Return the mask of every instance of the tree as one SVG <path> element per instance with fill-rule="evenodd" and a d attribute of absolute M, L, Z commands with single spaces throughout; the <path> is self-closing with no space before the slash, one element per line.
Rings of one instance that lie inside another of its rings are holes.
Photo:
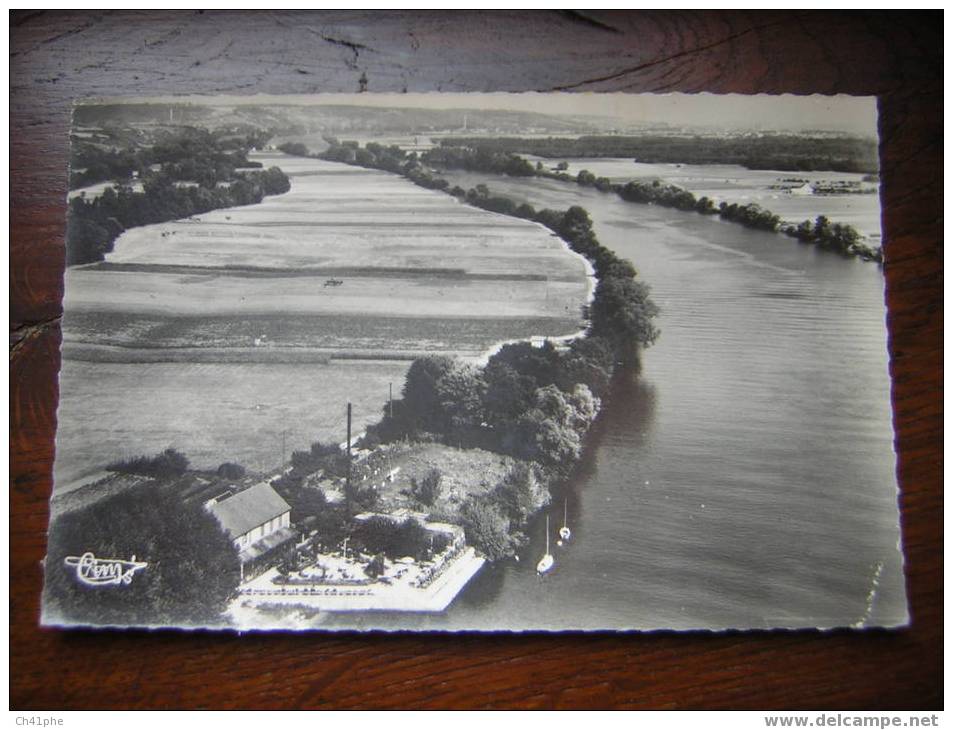
<path fill-rule="evenodd" d="M 434 429 L 458 441 L 465 439 L 468 430 L 478 426 L 482 419 L 482 401 L 487 387 L 481 370 L 470 365 L 460 362 L 455 363 L 435 381 L 435 391 L 439 412 L 433 423 Z"/>
<path fill-rule="evenodd" d="M 830 238 L 832 234 L 832 226 L 830 221 L 825 215 L 819 215 L 815 221 L 813 233 L 814 240 L 823 241 Z"/>
<path fill-rule="evenodd" d="M 419 482 L 414 478 L 411 479 L 411 486 L 410 491 L 411 497 L 426 507 L 433 507 L 442 494 L 442 474 L 438 469 L 432 468 L 428 472 Z"/>
<path fill-rule="evenodd" d="M 603 337 L 591 336 L 574 340 L 570 345 L 569 352 L 564 355 L 562 368 L 556 383 L 564 392 L 571 392 L 577 384 L 585 384 L 595 396 L 601 396 L 607 393 L 615 359 L 612 344 Z"/>
<path fill-rule="evenodd" d="M 493 499 L 512 524 L 520 525 L 524 524 L 528 518 L 549 501 L 550 497 L 548 490 L 540 483 L 532 466 L 525 462 L 516 462 L 493 491 Z"/>
<path fill-rule="evenodd" d="M 172 479 L 182 476 L 188 469 L 190 460 L 184 455 L 171 447 L 152 457 L 140 456 L 115 462 L 107 465 L 106 470 L 122 473 L 146 476 L 162 480 Z"/>
<path fill-rule="evenodd" d="M 409 424 L 413 429 L 430 430 L 440 426 L 442 411 L 438 383 L 442 377 L 452 370 L 455 365 L 450 357 L 433 355 L 420 358 L 414 361 L 408 371 L 403 389 L 404 412 Z"/>
<path fill-rule="evenodd" d="M 377 553 L 364 569 L 365 574 L 374 580 L 385 572 L 385 557 L 383 553 Z"/>
<path fill-rule="evenodd" d="M 486 388 L 483 404 L 486 419 L 490 424 L 503 425 L 514 422 L 518 417 L 532 402 L 536 381 L 531 377 L 521 374 L 509 363 L 492 358 L 484 369 Z"/>
<path fill-rule="evenodd" d="M 630 278 L 612 278 L 601 279 L 597 287 L 591 307 L 591 330 L 594 335 L 604 337 L 612 342 L 622 360 L 631 363 L 637 362 L 638 347 L 651 345 L 659 335 L 659 331 L 651 321 L 658 313 L 658 308 L 651 299 L 649 287 L 645 284 Z"/>
<path fill-rule="evenodd" d="M 569 166 L 568 162 L 564 161 L 560 161 L 556 166 L 556 169 L 561 172 L 564 171 L 568 170 Z"/>
<path fill-rule="evenodd" d="M 814 239 L 814 224 L 809 220 L 804 220 L 798 224 L 798 225 L 794 231 L 794 236 L 800 240 L 806 242 L 812 242 Z"/>
<path fill-rule="evenodd" d="M 419 521 L 411 517 L 399 523 L 388 517 L 375 515 L 357 523 L 352 536 L 356 544 L 360 545 L 364 551 L 374 554 L 383 554 L 392 560 L 407 556 L 419 559 L 425 557 L 430 547 L 430 534 Z"/>
<path fill-rule="evenodd" d="M 553 384 L 537 390 L 535 406 L 520 418 L 517 428 L 517 440 L 514 446 L 516 456 L 534 461 L 563 474 L 567 473 L 579 458 L 582 451 L 582 439 L 597 412 L 597 403 L 586 386 L 579 384 L 569 395 Z"/>
<path fill-rule="evenodd" d="M 501 559 L 513 554 L 516 544 L 514 537 L 510 533 L 510 522 L 501 512 L 498 507 L 472 494 L 461 507 L 460 513 L 466 536 L 467 543 L 479 551 L 491 562 Z"/>
<path fill-rule="evenodd" d="M 227 462 L 220 465 L 217 470 L 217 475 L 222 478 L 228 480 L 237 480 L 243 478 L 245 475 L 246 471 L 244 467 L 235 463 Z"/>
<path fill-rule="evenodd" d="M 580 206 L 571 206 L 563 215 L 556 232 L 562 237 L 572 243 L 580 243 L 592 237 L 592 222 L 587 210 Z"/>
<path fill-rule="evenodd" d="M 536 216 L 536 212 L 532 205 L 523 202 L 522 204 L 518 205 L 514 213 L 516 216 L 527 219 L 532 219 Z"/>
<path fill-rule="evenodd" d="M 184 504 L 173 492 L 146 483 L 58 517 L 51 528 L 46 563 L 47 582 L 44 594 L 44 611 L 49 619 L 71 623 L 102 625 L 223 625 L 222 613 L 234 597 L 241 578 L 237 549 L 213 516 L 199 505 Z M 136 560 L 147 564 L 133 575 L 128 584 L 90 587 L 77 580 L 77 569 L 65 561 L 91 553 L 98 559 Z"/>
<path fill-rule="evenodd" d="M 309 150 L 303 143 L 293 142 L 288 142 L 278 146 L 278 150 L 286 154 L 293 156 L 307 157 L 309 154 Z"/>
<path fill-rule="evenodd" d="M 293 479 L 285 478 L 272 483 L 275 488 L 291 507 L 291 519 L 296 524 L 302 523 L 309 518 L 319 516 L 329 508 L 326 496 L 320 488 L 305 486 L 300 479 Z"/>
<path fill-rule="evenodd" d="M 300 474 L 310 474 L 322 470 L 330 477 L 342 477 L 346 475 L 348 462 L 347 455 L 338 444 L 324 444 L 320 442 L 313 442 L 309 451 L 302 451 L 296 450 L 292 452 L 291 460 L 294 471 Z"/>

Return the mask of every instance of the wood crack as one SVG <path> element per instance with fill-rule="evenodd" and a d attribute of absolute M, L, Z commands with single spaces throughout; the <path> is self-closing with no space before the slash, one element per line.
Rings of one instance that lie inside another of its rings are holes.
<path fill-rule="evenodd" d="M 557 11 L 560 15 L 569 19 L 574 22 L 583 24 L 606 31 L 618 34 L 623 34 L 622 30 L 613 26 L 598 20 L 587 15 L 580 11 L 572 10 L 562 10 Z"/>
<path fill-rule="evenodd" d="M 784 24 L 788 21 L 778 21 L 750 27 L 708 44 L 685 50 L 668 56 L 643 63 L 609 74 L 572 83 L 550 87 L 547 91 L 566 91 L 593 84 L 618 79 L 643 70 L 678 59 L 704 52 L 751 34 L 756 33 L 766 28 Z"/>
<path fill-rule="evenodd" d="M 10 354 L 9 356 L 11 363 L 25 346 L 28 341 L 35 339 L 39 337 L 52 328 L 59 325 L 62 319 L 62 315 L 56 316 L 39 322 L 23 324 L 12 329 L 10 333 Z"/>

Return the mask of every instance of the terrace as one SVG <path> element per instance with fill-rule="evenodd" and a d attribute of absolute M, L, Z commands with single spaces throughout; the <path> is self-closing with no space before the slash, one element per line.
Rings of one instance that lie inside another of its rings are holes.
<path fill-rule="evenodd" d="M 262 615 L 274 607 L 298 607 L 312 611 L 340 612 L 381 610 L 388 611 L 439 612 L 445 610 L 462 589 L 486 562 L 466 545 L 460 527 L 441 523 L 423 523 L 428 532 L 447 534 L 450 538 L 447 547 L 429 559 L 417 560 L 408 556 L 393 560 L 384 558 L 380 565 L 380 573 L 372 577 L 374 571 L 367 570 L 375 558 L 360 552 L 347 550 L 346 542 L 342 550 L 316 556 L 313 562 L 285 575 L 275 567 L 242 586 L 229 611 L 234 621 L 241 626 L 254 626 L 262 620 Z M 367 514 L 358 519 L 379 516 Z"/>

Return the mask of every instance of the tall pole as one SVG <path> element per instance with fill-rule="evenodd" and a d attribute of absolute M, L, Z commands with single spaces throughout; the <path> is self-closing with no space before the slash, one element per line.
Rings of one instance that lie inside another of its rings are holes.
<path fill-rule="evenodd" d="M 392 387 L 392 383 L 389 383 L 389 416 L 392 421 L 393 419 L 393 400 Z"/>
<path fill-rule="evenodd" d="M 352 456 L 351 439 L 352 415 L 352 406 L 351 402 L 347 402 L 347 460 L 346 483 L 346 493 L 350 495 L 351 479 L 351 460 Z"/>

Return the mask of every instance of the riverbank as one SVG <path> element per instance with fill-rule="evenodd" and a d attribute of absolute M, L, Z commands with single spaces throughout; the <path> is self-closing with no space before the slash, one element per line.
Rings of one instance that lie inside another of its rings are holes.
<path fill-rule="evenodd" d="M 434 438 L 466 448 L 484 448 L 530 462 L 547 497 L 550 486 L 568 477 L 582 455 L 584 438 L 599 412 L 600 398 L 617 366 L 637 366 L 641 348 L 650 345 L 659 334 L 650 322 L 658 311 L 631 263 L 623 260 L 599 243 L 586 210 L 575 206 L 566 211 L 540 210 L 494 196 L 483 185 L 467 191 L 452 189 L 399 148 L 368 144 L 364 149 L 347 143 L 329 148 L 321 157 L 334 161 L 398 173 L 423 188 L 442 190 L 477 208 L 532 221 L 552 231 L 572 251 L 587 260 L 597 283 L 586 307 L 587 328 L 561 342 L 545 341 L 536 348 L 528 341 L 499 345 L 480 367 L 464 371 L 449 362 L 424 358 L 413 363 L 401 400 L 391 403 L 381 422 L 367 429 L 372 443 Z M 511 557 L 522 542 L 521 529 L 539 508 L 522 512 L 508 527 L 505 503 L 494 492 L 470 503 L 469 509 L 456 516 L 467 529 L 468 538 L 490 559 Z M 488 524 L 493 524 L 491 539 L 486 535 Z M 517 386 L 511 375 L 522 379 Z"/>
<path fill-rule="evenodd" d="M 661 206 L 704 215 L 716 215 L 725 220 L 748 228 L 784 234 L 806 244 L 813 244 L 845 255 L 882 263 L 882 247 L 868 244 L 852 226 L 834 222 L 822 215 L 796 223 L 782 221 L 778 215 L 756 203 L 741 203 L 723 200 L 717 204 L 706 195 L 699 197 L 685 188 L 656 180 L 645 182 L 632 180 L 618 184 L 604 176 L 597 176 L 583 168 L 575 175 L 569 175 L 567 162 L 548 169 L 540 160 L 535 165 L 514 152 L 492 152 L 480 147 L 455 147 L 441 146 L 423 153 L 420 159 L 440 174 L 439 167 L 452 168 L 518 177 L 539 177 L 591 187 L 604 193 L 612 193 L 629 202 Z M 428 185 L 442 189 L 449 186 L 448 182 L 438 177 L 431 179 Z"/>
<path fill-rule="evenodd" d="M 557 567 L 539 582 L 534 570 L 544 544 L 545 519 L 539 518 L 526 530 L 532 542 L 513 559 L 485 567 L 443 615 L 377 615 L 363 625 L 395 630 L 606 629 L 624 630 L 847 626 L 864 614 L 877 560 L 886 562 L 868 625 L 901 623 L 905 614 L 894 471 L 883 301 L 883 276 L 877 267 L 814 247 L 790 245 L 773 234 L 659 206 L 636 206 L 593 189 L 541 179 L 454 173 L 448 181 L 465 189 L 481 183 L 514 201 L 557 210 L 580 204 L 590 212 L 599 240 L 622 256 L 637 261 L 662 309 L 658 323 L 665 333 L 645 356 L 638 377 L 617 377 L 587 440 L 594 447 L 548 509 L 553 527 L 561 524 L 564 498 L 574 539 L 564 547 L 553 546 Z M 327 625 L 346 629 L 355 618 L 329 619 Z"/>

